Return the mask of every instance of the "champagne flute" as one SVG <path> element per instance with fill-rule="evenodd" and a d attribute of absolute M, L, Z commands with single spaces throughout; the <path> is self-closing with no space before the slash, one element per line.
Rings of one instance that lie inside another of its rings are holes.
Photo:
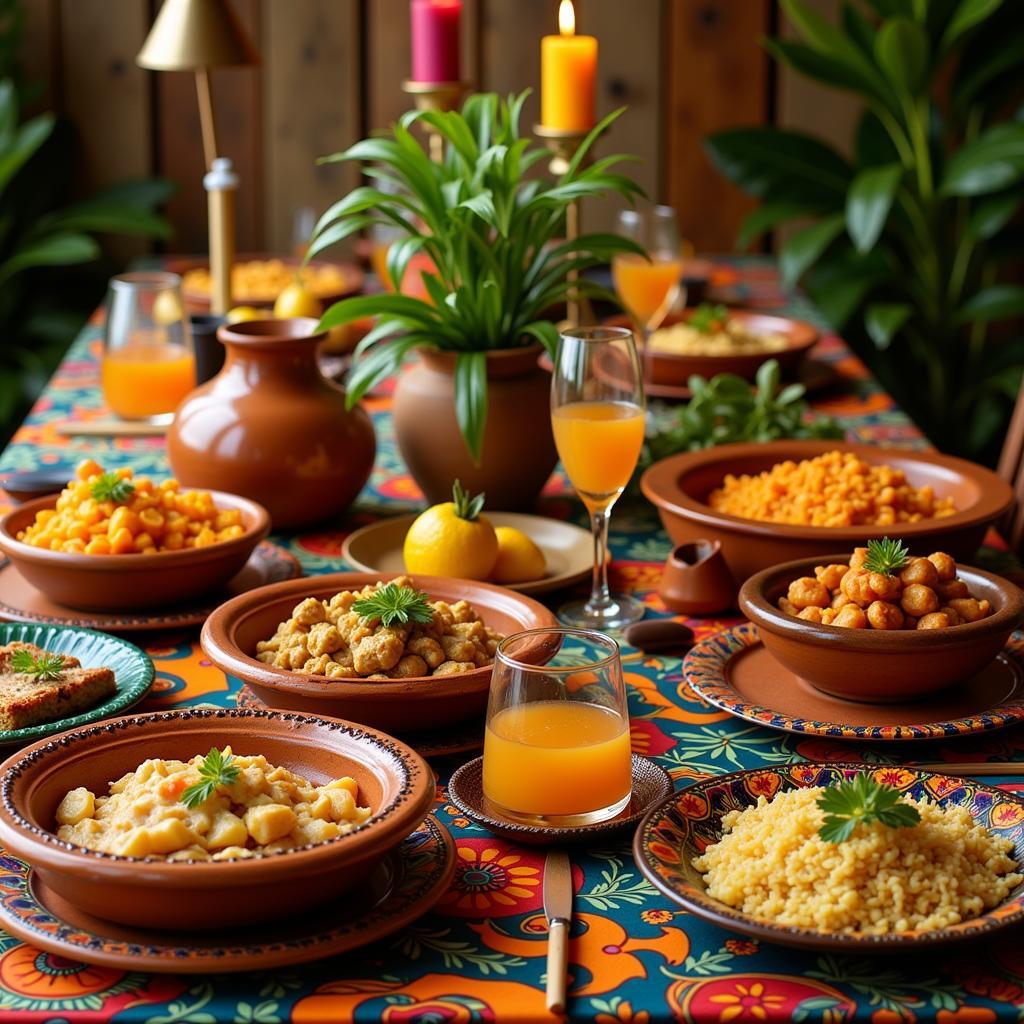
<path fill-rule="evenodd" d="M 645 412 L 642 373 L 632 332 L 620 327 L 581 327 L 560 336 L 552 381 L 551 404 L 553 432 L 558 452 L 568 477 L 590 514 L 594 539 L 594 560 L 591 595 L 588 600 L 569 603 L 558 611 L 561 622 L 574 627 L 603 630 L 621 627 L 643 618 L 644 604 L 627 595 L 610 593 L 607 576 L 608 525 L 611 508 L 627 484 L 637 464 L 644 438 Z"/>
<path fill-rule="evenodd" d="M 681 244 L 675 211 L 671 206 L 658 205 L 643 213 L 633 209 L 621 210 L 618 220 L 618 232 L 646 249 L 649 259 L 634 253 L 618 253 L 613 257 L 612 270 L 614 286 L 621 302 L 635 323 L 645 348 L 651 334 L 659 328 L 678 299 L 682 290 L 683 263 Z"/>

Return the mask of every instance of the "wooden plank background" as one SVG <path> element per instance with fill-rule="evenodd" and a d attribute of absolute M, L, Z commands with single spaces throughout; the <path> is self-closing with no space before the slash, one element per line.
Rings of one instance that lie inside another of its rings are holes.
<path fill-rule="evenodd" d="M 842 148 L 850 143 L 855 107 L 848 99 L 773 66 L 760 48 L 758 39 L 780 27 L 776 0 L 576 0 L 578 29 L 599 39 L 598 113 L 629 107 L 602 146 L 602 152 L 630 152 L 641 158 L 632 171 L 651 197 L 676 207 L 684 235 L 701 251 L 730 250 L 749 201 L 715 172 L 702 147 L 703 136 L 722 127 L 772 121 L 823 134 Z M 241 178 L 238 212 L 238 250 L 290 251 L 297 244 L 296 229 L 353 186 L 357 171 L 346 165 L 317 166 L 315 157 L 339 150 L 368 132 L 386 127 L 410 105 L 399 87 L 409 68 L 409 0 L 230 0 L 262 58 L 258 67 L 216 69 L 212 74 L 220 150 L 232 158 Z M 86 190 L 127 178 L 159 173 L 180 183 L 168 210 L 177 231 L 169 249 L 197 253 L 206 248 L 206 203 L 201 181 L 204 170 L 194 82 L 190 73 L 148 73 L 134 62 L 161 0 L 26 0 L 25 73 L 42 88 L 38 105 L 52 108 L 74 120 L 81 142 L 81 187 Z M 533 86 L 525 127 L 536 121 L 540 36 L 556 30 L 558 0 L 464 0 L 462 76 L 476 87 L 506 93 Z M 590 204 L 583 214 L 588 228 L 609 227 L 616 212 L 610 204 Z M 824 14 L 835 19 L 837 0 L 814 0 Z"/>

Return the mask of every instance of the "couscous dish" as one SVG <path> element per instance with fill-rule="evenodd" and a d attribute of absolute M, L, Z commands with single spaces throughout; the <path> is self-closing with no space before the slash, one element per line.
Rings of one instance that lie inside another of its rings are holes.
<path fill-rule="evenodd" d="M 907 523 L 952 515 L 956 510 L 952 498 L 938 498 L 930 486 L 916 487 L 909 484 L 903 471 L 886 465 L 871 465 L 852 453 L 836 450 L 798 462 L 787 460 L 759 474 L 727 475 L 720 486 L 709 494 L 708 505 L 719 512 L 744 518 L 803 526 L 838 527 Z"/>
<path fill-rule="evenodd" d="M 316 297 L 325 298 L 342 293 L 351 286 L 351 281 L 342 268 L 332 264 L 322 264 L 299 267 L 279 259 L 236 261 L 231 271 L 231 290 L 235 303 L 242 304 L 248 302 L 273 302 L 284 289 L 297 280 Z M 183 275 L 182 288 L 187 295 L 212 295 L 212 280 L 209 268 L 199 267 L 188 271 Z"/>
<path fill-rule="evenodd" d="M 919 819 L 913 827 L 893 827 L 877 820 L 857 825 L 843 842 L 828 841 L 820 835 L 826 817 L 819 803 L 825 786 L 780 792 L 770 800 L 761 795 L 756 805 L 722 816 L 723 837 L 692 862 L 704 878 L 709 896 L 750 915 L 774 924 L 823 932 L 885 934 L 910 930 L 934 930 L 973 918 L 1003 902 L 1022 880 L 1010 840 L 995 836 L 974 821 L 966 808 L 901 797 L 899 803 L 914 808 Z"/>

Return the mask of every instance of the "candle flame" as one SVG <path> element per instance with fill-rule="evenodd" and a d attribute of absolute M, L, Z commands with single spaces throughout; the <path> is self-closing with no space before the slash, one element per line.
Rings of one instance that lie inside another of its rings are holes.
<path fill-rule="evenodd" d="M 575 14 L 572 0 L 561 0 L 558 17 L 560 34 L 564 36 L 571 36 L 575 34 Z"/>

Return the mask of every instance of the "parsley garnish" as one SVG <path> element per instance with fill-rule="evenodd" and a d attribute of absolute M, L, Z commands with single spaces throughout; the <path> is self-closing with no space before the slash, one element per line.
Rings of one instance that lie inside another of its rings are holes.
<path fill-rule="evenodd" d="M 687 321 L 689 326 L 704 334 L 709 334 L 724 329 L 728 316 L 727 306 L 704 303 L 696 308 Z"/>
<path fill-rule="evenodd" d="M 112 501 L 119 504 L 127 502 L 134 495 L 135 485 L 128 480 L 121 477 L 116 473 L 107 471 L 98 477 L 91 486 L 91 493 L 93 498 L 98 501 Z"/>
<path fill-rule="evenodd" d="M 225 754 L 216 748 L 212 748 L 199 768 L 200 781 L 186 788 L 181 795 L 181 802 L 188 808 L 195 808 L 209 798 L 219 786 L 231 785 L 238 777 L 240 770 L 237 765 L 232 764 L 233 754 Z"/>
<path fill-rule="evenodd" d="M 394 581 L 380 587 L 373 596 L 357 601 L 351 606 L 356 613 L 368 619 L 379 619 L 384 626 L 388 627 L 397 622 L 401 624 L 432 622 L 434 613 L 425 594 L 408 587 L 400 587 Z"/>
<path fill-rule="evenodd" d="M 894 576 L 904 567 L 910 551 L 898 540 L 886 537 L 881 540 L 868 540 L 867 545 L 867 554 L 864 564 L 866 570 L 888 576 Z"/>
<path fill-rule="evenodd" d="M 47 653 L 37 656 L 30 651 L 24 649 L 20 649 L 13 652 L 11 659 L 11 666 L 14 672 L 32 675 L 42 681 L 58 679 L 64 667 L 64 658 L 60 655 Z"/>
<path fill-rule="evenodd" d="M 819 830 L 819 837 L 828 842 L 839 843 L 848 839 L 858 824 L 877 821 L 894 828 L 914 826 L 921 820 L 917 808 L 902 801 L 900 790 L 878 782 L 868 774 L 862 773 L 825 790 L 818 799 L 817 804 L 825 814 L 823 824 Z"/>

